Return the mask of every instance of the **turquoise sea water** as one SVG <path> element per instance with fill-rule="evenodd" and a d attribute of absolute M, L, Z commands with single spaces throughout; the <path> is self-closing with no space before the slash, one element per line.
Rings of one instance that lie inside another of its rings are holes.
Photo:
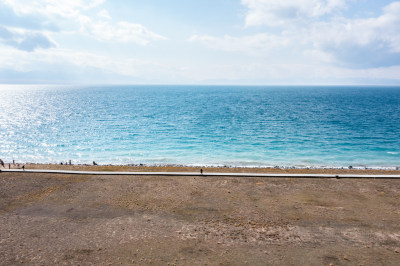
<path fill-rule="evenodd" d="M 64 162 L 70 159 L 75 163 L 90 163 L 94 161 L 103 164 L 152 164 L 253 166 L 322 167 L 393 167 L 400 166 L 400 88 L 388 87 L 308 87 L 198 86 L 80 86 L 0 85 L 0 158 L 6 161 L 16 160 L 20 162 Z"/>

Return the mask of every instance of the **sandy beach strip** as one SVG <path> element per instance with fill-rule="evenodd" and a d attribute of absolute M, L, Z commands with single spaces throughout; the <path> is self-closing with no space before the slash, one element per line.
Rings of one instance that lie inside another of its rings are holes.
<path fill-rule="evenodd" d="M 136 165 L 98 165 L 76 164 L 69 165 L 65 163 L 63 164 L 37 164 L 29 163 L 25 164 L 21 163 L 16 163 L 14 166 L 11 162 L 10 167 L 12 169 L 21 169 L 23 165 L 27 169 L 61 170 L 82 171 L 95 171 L 118 172 L 191 172 L 195 173 L 200 171 L 201 168 L 204 173 L 248 173 L 273 174 L 324 174 L 359 175 L 400 175 L 400 168 L 396 169 L 374 169 L 370 168 L 365 169 L 353 168 L 352 169 L 346 168 L 297 168 L 275 167 L 208 167 L 178 166 L 174 165 L 160 166 Z M 8 162 L 6 164 L 4 169 L 8 169 Z"/>

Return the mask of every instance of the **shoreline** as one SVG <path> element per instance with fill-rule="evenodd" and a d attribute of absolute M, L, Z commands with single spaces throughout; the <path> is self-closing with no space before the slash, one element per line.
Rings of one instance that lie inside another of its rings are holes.
<path fill-rule="evenodd" d="M 268 173 L 275 174 L 346 174 L 369 175 L 400 175 L 400 170 L 398 167 L 394 168 L 362 168 L 358 167 L 346 168 L 309 168 L 281 167 L 259 167 L 217 166 L 196 166 L 174 165 L 146 165 L 142 164 L 132 165 L 100 165 L 78 164 L 52 164 L 30 163 L 25 164 L 16 162 L 15 165 L 10 164 L 10 169 L 17 169 L 23 166 L 27 169 L 59 170 L 84 171 L 135 172 L 199 172 L 202 168 L 204 172 L 213 173 L 220 173 L 224 172 L 229 173 L 257 173 L 264 174 Z M 5 165 L 5 169 L 8 169 L 8 161 Z"/>
<path fill-rule="evenodd" d="M 212 163 L 208 164 L 194 163 L 143 163 L 139 162 L 135 163 L 105 163 L 94 160 L 98 166 L 117 167 L 168 167 L 191 168 L 224 168 L 231 169 L 229 168 L 240 169 L 286 169 L 320 169 L 341 170 L 345 169 L 368 170 L 396 170 L 400 171 L 400 164 L 396 165 L 367 165 L 359 164 L 337 165 L 330 164 L 320 165 L 289 164 L 234 164 Z M 52 161 L 41 161 L 37 162 L 27 161 L 15 161 L 15 164 L 28 165 L 69 165 L 69 160 Z M 92 161 L 81 161 L 71 160 L 72 165 L 85 166 L 93 166 Z M 0 157 L 5 163 L 7 165 L 13 162 L 8 160 L 6 161 Z"/>

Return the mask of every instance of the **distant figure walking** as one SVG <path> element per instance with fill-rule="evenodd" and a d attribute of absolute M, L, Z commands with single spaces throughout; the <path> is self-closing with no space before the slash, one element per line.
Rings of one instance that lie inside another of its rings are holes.
<path fill-rule="evenodd" d="M 22 166 L 23 172 L 25 169 L 25 165 Z"/>
<path fill-rule="evenodd" d="M 203 169 L 200 169 L 200 174 L 203 175 Z"/>
<path fill-rule="evenodd" d="M 0 161 L 1 166 L 5 168 L 5 165 L 3 160 L 1 158 Z"/>

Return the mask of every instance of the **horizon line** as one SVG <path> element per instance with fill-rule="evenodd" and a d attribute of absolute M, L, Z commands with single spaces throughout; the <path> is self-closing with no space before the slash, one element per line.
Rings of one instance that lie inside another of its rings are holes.
<path fill-rule="evenodd" d="M 31 85 L 62 86 L 237 86 L 235 87 L 246 86 L 258 87 L 269 86 L 275 86 L 279 87 L 284 86 L 296 87 L 307 86 L 323 86 L 328 87 L 345 86 L 354 87 L 363 86 L 372 87 L 376 86 L 393 87 L 400 87 L 400 83 L 398 84 L 336 84 L 323 84 L 325 83 L 317 84 L 308 84 L 304 83 L 294 84 L 285 84 L 281 83 L 275 84 L 237 84 L 227 83 L 223 84 L 217 83 L 83 83 L 85 82 L 79 83 L 1 83 L 0 81 L 0 86 L 14 85 L 16 86 L 27 85 Z"/>

